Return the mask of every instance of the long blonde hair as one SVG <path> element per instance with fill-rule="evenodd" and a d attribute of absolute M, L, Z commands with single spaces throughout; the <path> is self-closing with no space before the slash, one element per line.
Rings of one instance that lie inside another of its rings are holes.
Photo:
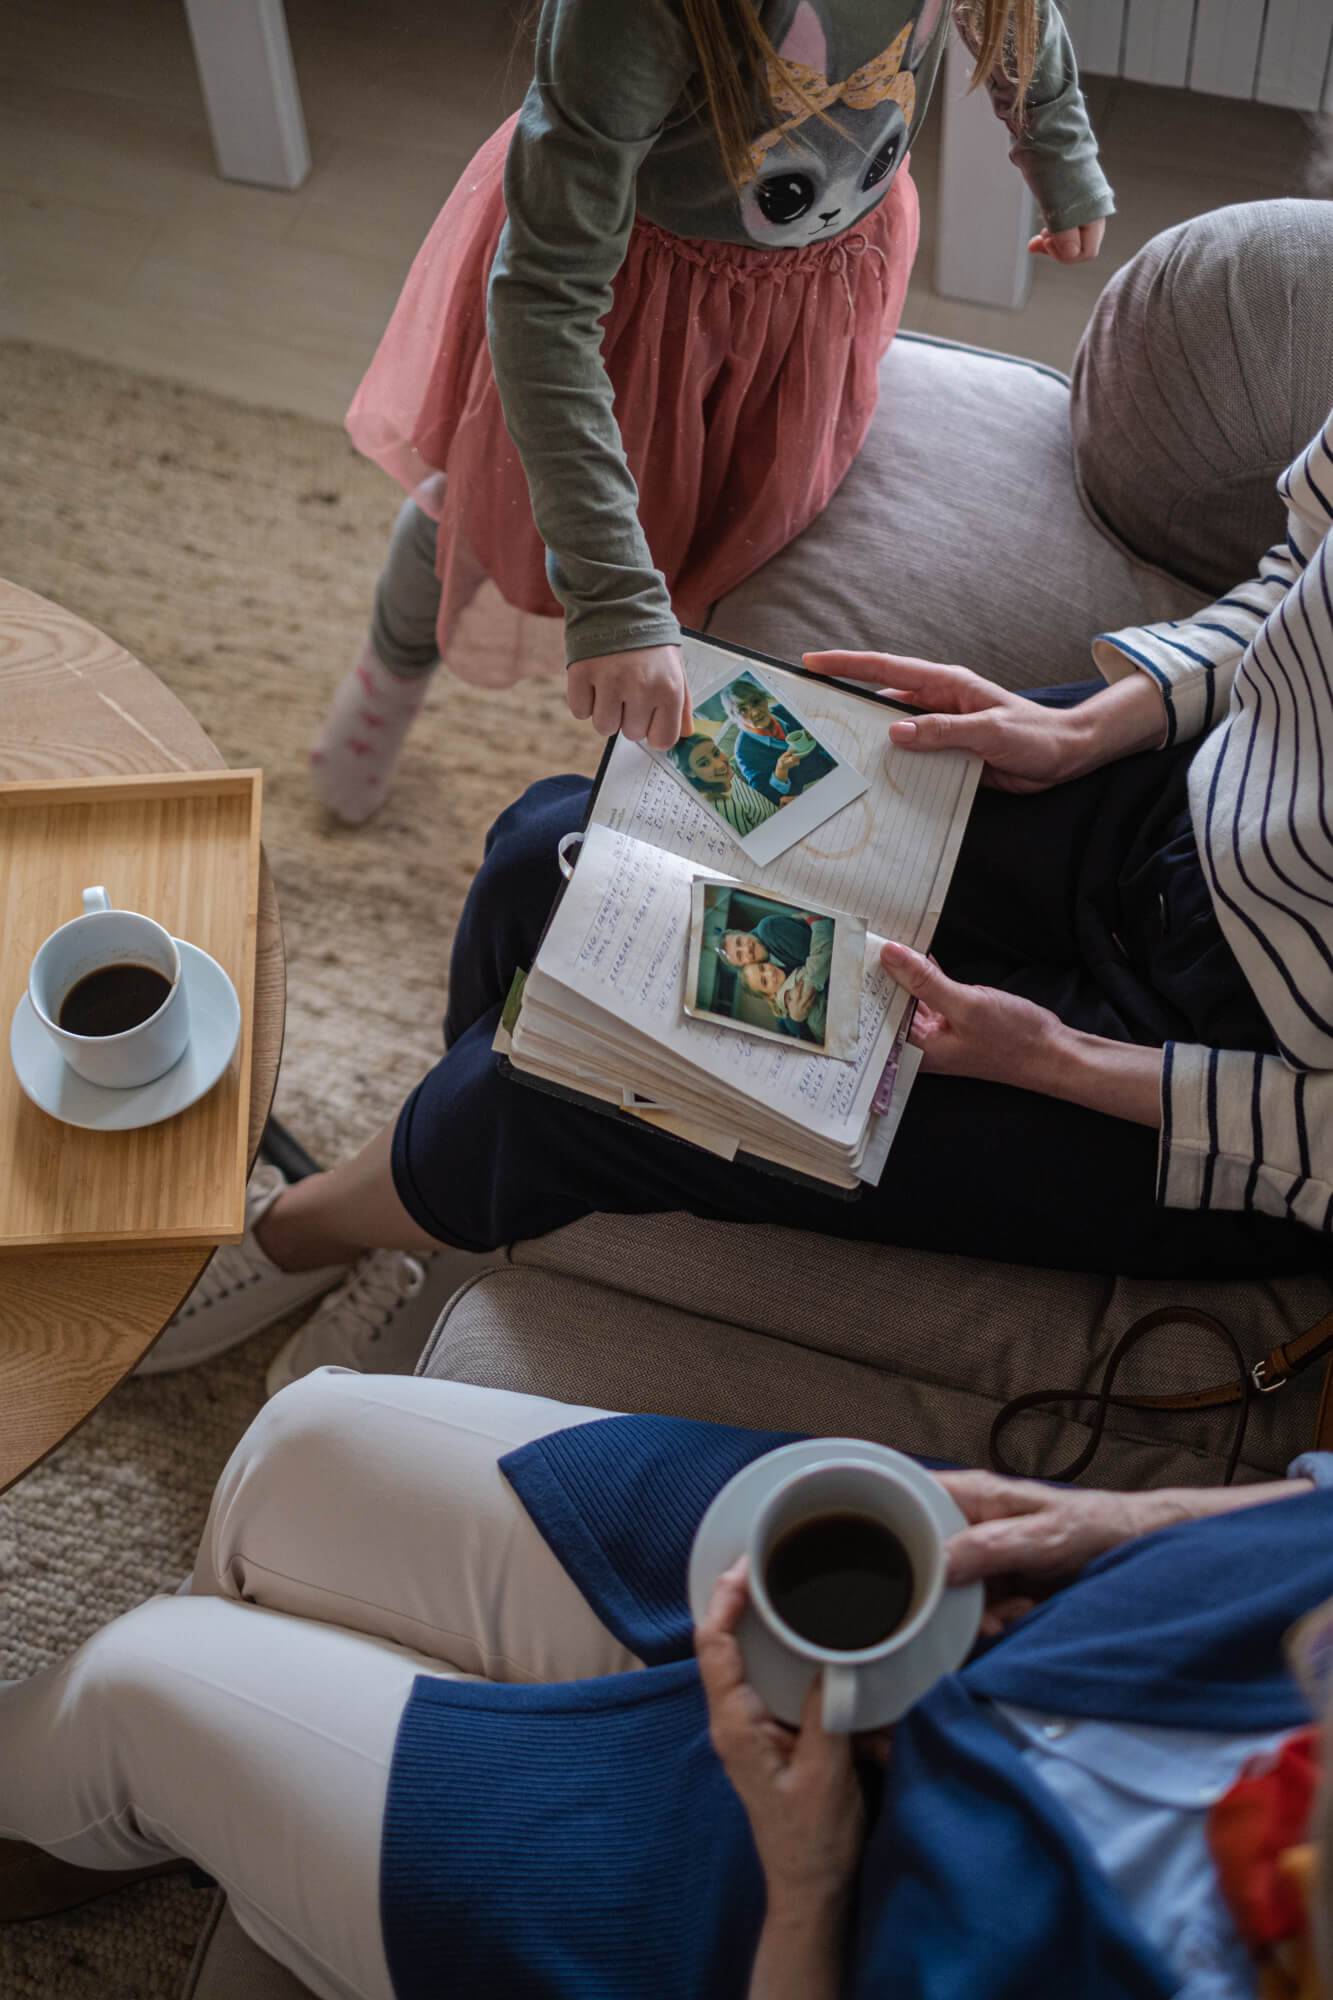
<path fill-rule="evenodd" d="M 808 104 L 811 115 L 836 123 L 810 97 L 806 86 L 777 52 L 759 20 L 754 0 L 682 0 L 683 17 L 696 51 L 704 93 L 725 171 L 738 191 L 751 176 L 756 85 L 761 103 L 769 100 L 772 79 L 776 78 L 795 98 Z M 1032 79 L 1037 47 L 1039 0 L 963 0 L 960 21 L 974 55 L 973 87 L 1000 71 L 1015 82 L 1020 103 Z"/>

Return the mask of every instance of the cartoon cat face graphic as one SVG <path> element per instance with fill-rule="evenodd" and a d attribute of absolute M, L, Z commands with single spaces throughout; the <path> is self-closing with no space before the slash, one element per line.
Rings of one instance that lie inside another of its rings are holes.
<path fill-rule="evenodd" d="M 811 0 L 803 0 L 778 52 L 803 86 L 799 95 L 775 72 L 771 84 L 772 99 L 782 121 L 758 140 L 751 156 L 755 174 L 742 190 L 741 211 L 746 232 L 757 245 L 793 249 L 843 232 L 882 199 L 906 149 L 915 106 L 915 70 L 932 42 L 946 0 L 927 0 L 888 48 L 841 83 L 828 81 L 826 35 Z M 827 113 L 821 118 L 811 108 L 811 102 Z"/>

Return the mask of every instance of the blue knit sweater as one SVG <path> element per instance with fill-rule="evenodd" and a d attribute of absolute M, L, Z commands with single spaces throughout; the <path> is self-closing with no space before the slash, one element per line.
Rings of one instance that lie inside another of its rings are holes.
<path fill-rule="evenodd" d="M 644 1673 L 538 1689 L 419 1679 L 402 1718 L 391 1778 L 381 1853 L 385 1949 L 399 2000 L 743 2000 L 763 1908 L 762 1881 L 743 1813 L 709 1746 L 684 1589 L 689 1542 L 708 1501 L 739 1468 L 789 1436 L 634 1416 L 566 1429 L 508 1456 L 503 1467 L 535 1523 L 606 1625 L 647 1664 Z M 1158 1533 L 1102 1559 L 959 1674 L 941 1683 L 902 1724 L 863 1864 L 847 1993 L 857 2000 L 1020 2000 L 1065 1993 L 1087 2000 L 1168 2000 L 1177 1982 L 1111 1888 L 1077 1827 L 987 1715 L 990 1701 L 1015 1702 L 1064 1714 L 1241 1733 L 1300 1726 L 1309 1714 L 1283 1667 L 1280 1638 L 1295 1616 L 1333 1593 L 1333 1491 Z"/>

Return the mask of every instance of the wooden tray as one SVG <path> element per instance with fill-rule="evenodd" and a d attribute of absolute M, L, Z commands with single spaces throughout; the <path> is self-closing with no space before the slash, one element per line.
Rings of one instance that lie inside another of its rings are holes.
<path fill-rule="evenodd" d="M 261 772 L 249 770 L 0 785 L 0 1250 L 87 1245 L 212 1244 L 243 1235 L 260 848 Z M 81 911 L 81 891 L 91 884 L 104 884 L 114 905 L 143 912 L 213 956 L 229 973 L 241 1001 L 242 1027 L 237 1051 L 224 1077 L 200 1102 L 173 1119 L 134 1132 L 98 1133 L 64 1125 L 31 1104 L 21 1089 L 9 1056 L 9 1030 L 36 950 L 48 933 Z"/>

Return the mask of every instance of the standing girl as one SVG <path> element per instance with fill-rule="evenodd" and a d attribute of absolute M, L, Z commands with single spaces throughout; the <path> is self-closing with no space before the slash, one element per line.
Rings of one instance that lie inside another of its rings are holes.
<path fill-rule="evenodd" d="M 1095 256 L 1112 200 L 1086 116 L 1068 36 L 1052 0 L 542 0 L 533 83 L 519 112 L 480 150 L 427 238 L 347 420 L 353 440 L 406 487 L 365 650 L 339 690 L 311 758 L 317 795 L 345 821 L 366 819 L 387 797 L 400 745 L 441 656 L 463 677 L 505 685 L 532 669 L 451 652 L 461 612 L 487 578 L 519 612 L 564 616 L 568 699 L 574 716 L 665 749 L 691 726 L 679 624 L 703 624 L 711 606 L 795 538 L 826 505 L 860 448 L 874 410 L 878 364 L 898 324 L 918 238 L 917 198 L 905 165 L 955 14 L 1045 218 L 1032 249 L 1070 263 Z"/>

